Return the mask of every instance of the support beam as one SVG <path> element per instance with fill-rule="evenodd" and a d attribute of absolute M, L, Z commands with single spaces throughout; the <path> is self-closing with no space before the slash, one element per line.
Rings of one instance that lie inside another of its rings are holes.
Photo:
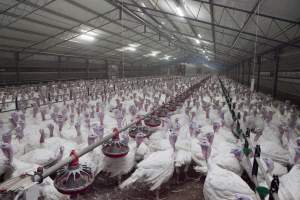
<path fill-rule="evenodd" d="M 198 35 L 198 34 L 196 30 L 192 24 L 191 25 L 190 21 L 187 21 L 188 24 L 191 30 L 197 39 Z M 186 10 L 184 5 L 183 4 L 183 9 L 185 13 L 186 16 L 190 15 L 189 14 L 187 10 L 187 8 Z"/>
<path fill-rule="evenodd" d="M 237 81 L 237 70 L 235 69 L 237 69 L 235 64 L 234 69 L 234 80 Z"/>
<path fill-rule="evenodd" d="M 214 57 L 216 57 L 216 46 L 215 31 L 215 27 L 214 23 L 215 25 L 214 14 L 214 8 L 213 4 L 214 0 L 209 0 L 210 11 L 211 23 L 212 34 L 214 53 Z"/>
<path fill-rule="evenodd" d="M 274 48 L 272 48 L 258 54 L 258 55 L 262 56 L 269 53 L 276 51 L 276 50 L 285 48 L 293 44 L 295 44 L 299 43 L 300 39 L 300 37 L 296 37 L 298 38 L 293 39 L 288 42 L 286 43 L 288 44 L 282 44 L 278 45 Z M 251 57 L 249 58 L 245 58 L 247 59 L 251 59 Z"/>
<path fill-rule="evenodd" d="M 209 22 L 207 21 L 185 16 L 183 17 L 179 16 L 176 14 L 165 11 L 160 10 L 146 7 L 145 10 L 149 10 L 153 12 L 154 15 L 155 13 L 155 12 L 168 15 L 171 16 L 177 17 L 183 19 L 192 21 L 208 25 L 215 25 L 213 26 L 223 29 L 228 30 L 239 33 L 241 31 L 238 29 L 227 26 L 222 25 L 220 24 Z M 244 31 L 243 34 L 246 35 L 259 38 L 260 39 L 269 40 L 267 41 L 275 42 L 282 45 L 285 45 L 293 47 L 300 48 L 300 45 L 295 45 L 297 44 L 287 42 L 273 38 L 261 35 L 257 35 L 254 33 Z M 131 6 L 131 5 L 135 6 L 133 4 L 129 4 L 127 3 L 125 4 Z"/>
<path fill-rule="evenodd" d="M 127 37 L 124 37 L 117 33 L 102 28 L 102 26 L 104 26 L 110 23 L 117 24 L 115 25 L 121 26 L 121 23 L 117 22 L 118 21 L 114 19 L 114 20 L 109 17 L 105 16 L 113 12 L 117 9 L 113 9 L 107 12 L 103 13 L 99 13 L 77 2 L 70 0 L 65 0 L 69 3 L 95 15 L 97 16 L 87 21 L 82 21 L 64 14 L 47 8 L 41 8 L 42 11 L 49 13 L 52 15 L 58 16 L 78 23 L 79 24 L 69 29 L 64 29 L 58 34 L 62 34 L 68 32 L 74 32 L 74 29 L 82 25 L 85 25 L 92 28 L 88 31 L 94 31 L 92 30 L 98 29 L 105 32 L 131 41 L 135 43 L 139 43 L 135 40 L 131 39 Z M 161 46 L 165 46 L 164 45 L 156 41 L 150 37 L 135 30 L 128 26 L 124 26 L 124 29 L 125 28 L 154 42 Z M 78 35 L 76 33 L 75 36 L 57 43 L 42 50 L 40 51 L 47 51 L 52 48 L 63 43 L 67 42 L 72 39 L 76 37 L 81 33 L 78 33 Z M 103 18 L 108 21 L 108 22 L 99 26 L 94 26 L 90 21 Z M 30 2 L 26 1 L 25 0 L 24 4 L 34 8 L 37 8 L 38 6 Z M 46 39 L 38 42 L 42 43 L 46 41 L 53 38 L 56 36 L 51 36 L 47 38 L 44 38 Z M 151 46 L 147 45 L 147 47 L 152 48 Z M 115 50 L 113 48 L 110 52 Z M 22 51 L 23 51 L 27 49 L 23 49 Z M 31 48 L 29 47 L 24 47 L 27 48 Z M 38 45 L 38 44 L 34 44 L 34 45 Z M 24 58 L 27 59 L 27 57 Z"/>
<path fill-rule="evenodd" d="M 125 69 L 124 63 L 125 62 L 121 60 L 119 66 L 118 70 L 119 68 L 119 78 L 124 78 L 124 69 L 125 71 L 124 67 Z"/>
<path fill-rule="evenodd" d="M 58 57 L 58 62 L 57 69 L 57 73 L 58 79 L 61 79 L 62 78 L 61 74 L 62 70 L 62 66 L 61 62 L 62 64 L 62 59 L 61 58 L 63 57 L 59 56 Z"/>
<path fill-rule="evenodd" d="M 2 24 L 0 28 L 1 29 L 9 27 L 11 25 L 12 25 L 20 20 L 25 18 L 25 17 L 30 15 L 46 7 L 56 1 L 57 0 L 52 0 L 48 2 L 47 2 L 40 6 L 38 6 L 34 9 L 13 19 L 13 20 L 6 24 Z M 24 0 L 17 0 L 19 3 L 16 4 L 24 4 L 27 2 Z M 17 10 L 17 5 L 16 8 Z M 3 14 L 5 14 L 4 12 Z"/>
<path fill-rule="evenodd" d="M 15 57 L 15 61 L 16 73 L 16 77 L 18 83 L 20 80 L 20 71 L 19 67 L 20 53 L 19 52 L 15 52 L 14 57 Z"/>
<path fill-rule="evenodd" d="M 236 80 L 238 83 L 238 65 L 236 65 Z"/>
<path fill-rule="evenodd" d="M 240 70 L 241 72 L 240 68 L 240 64 L 237 64 L 237 68 L 238 76 L 238 80 L 239 84 L 241 80 L 240 77 Z"/>
<path fill-rule="evenodd" d="M 244 80 L 245 68 L 244 62 L 241 63 L 242 69 L 242 79 L 241 83 L 244 84 Z"/>
<path fill-rule="evenodd" d="M 258 69 L 257 74 L 257 78 L 256 91 L 259 92 L 260 84 L 260 78 L 261 64 L 261 56 L 257 56 L 257 65 Z"/>
<path fill-rule="evenodd" d="M 278 73 L 280 58 L 279 53 L 281 52 L 278 50 L 276 50 L 274 58 L 275 62 L 274 70 L 273 75 L 273 80 L 272 95 L 274 99 L 277 95 L 277 87 L 278 77 Z"/>
<path fill-rule="evenodd" d="M 147 16 L 153 21 L 160 26 L 164 28 L 166 28 L 167 27 L 163 24 L 152 15 L 144 8 L 146 7 L 139 7 L 139 5 L 135 0 L 131 0 L 134 4 L 136 6 L 140 8 L 143 13 Z M 178 33 L 180 31 L 176 24 L 169 18 L 169 16 L 163 14 L 165 18 Z M 175 39 L 182 44 L 186 46 L 186 43 L 187 42 L 189 42 L 192 46 L 192 44 L 187 38 L 186 42 L 184 42 L 179 37 L 175 36 Z M 140 19 L 135 17 L 136 16 L 134 12 L 131 11 L 128 7 L 123 5 L 123 8 L 127 9 L 131 12 L 131 16 L 136 19 L 140 21 Z M 157 27 L 151 23 L 150 22 L 150 26 L 154 27 L 151 29 L 158 33 L 156 34 L 161 34 L 161 30 L 157 30 Z M 163 31 L 162 34 L 163 34 L 167 36 L 166 38 L 169 42 L 169 47 L 171 46 L 170 44 L 172 40 L 172 36 L 171 37 L 165 33 Z M 152 0 L 148 2 L 154 7 L 158 7 L 158 9 L 160 9 L 158 6 L 158 5 L 153 4 Z M 145 23 L 144 24 L 148 23 L 149 24 L 145 19 L 143 19 Z M 166 1 L 166 3 L 170 8 L 170 6 L 168 3 L 168 1 Z M 114 4 L 114 6 L 119 6 L 116 4 Z M 186 47 L 184 48 L 188 49 L 190 48 Z M 170 33 L 172 34 L 172 32 L 169 32 L 170 35 Z M 129 14 L 130 16 L 130 13 L 126 13 Z"/>
<path fill-rule="evenodd" d="M 253 14 L 249 14 L 242 27 L 239 31 L 237 35 L 235 37 L 233 41 L 231 46 L 230 50 L 231 52 L 232 48 L 234 48 L 240 36 L 244 31 L 244 29 L 245 29 Z M 257 0 L 256 4 L 254 6 L 251 11 L 251 13 L 257 12 L 256 11 L 259 5 L 262 0 Z M 210 5 L 211 7 L 211 4 Z"/>
<path fill-rule="evenodd" d="M 239 65 L 237 63 L 236 68 L 236 81 L 239 82 Z"/>
<path fill-rule="evenodd" d="M 253 15 L 253 14 L 259 16 L 267 18 L 274 20 L 276 20 L 293 24 L 298 25 L 300 25 L 299 22 L 283 18 L 282 18 L 275 16 L 268 15 L 261 13 L 256 13 L 255 11 L 251 11 L 243 9 L 237 7 L 233 7 L 223 4 L 213 3 L 213 5 L 218 7 L 228 9 L 245 13 Z M 206 0 L 192 0 L 194 1 L 205 4 L 211 4 Z"/>
<path fill-rule="evenodd" d="M 166 33 L 161 31 L 158 27 L 154 25 L 147 20 L 143 18 L 142 18 L 125 5 L 122 6 L 122 2 L 117 1 L 105 0 L 108 3 L 117 8 L 122 8 L 124 13 L 129 16 L 133 19 L 142 24 L 146 25 L 153 31 L 158 34 L 161 33 L 161 37 L 162 36 L 167 39 L 167 40 L 172 41 L 172 36 L 168 36 L 170 35 Z M 197 52 L 187 46 L 185 42 L 183 42 L 180 40 L 178 40 L 176 44 L 174 46 L 178 48 L 179 49 L 185 49 L 190 52 L 193 53 L 197 53 Z M 140 7 L 140 8 L 145 14 L 146 9 L 144 7 Z M 151 19 L 155 21 L 156 20 L 153 16 L 149 15 L 148 15 Z M 67 0 L 68 2 L 72 0 Z M 157 43 L 160 45 L 161 45 L 159 42 Z M 71 1 L 75 4 L 73 1 L 73 0 Z M 156 40 L 155 42 L 157 42 Z"/>
<path fill-rule="evenodd" d="M 251 85 L 250 81 L 251 75 L 250 77 L 251 73 L 251 65 L 252 67 L 251 62 L 252 64 L 251 59 L 249 59 L 248 64 L 248 68 L 249 66 L 248 71 L 248 79 L 247 83 L 250 88 L 250 83 Z"/>
<path fill-rule="evenodd" d="M 105 77 L 103 78 L 109 79 L 109 64 L 107 58 L 105 61 Z"/>
<path fill-rule="evenodd" d="M 89 80 L 90 76 L 89 65 L 89 60 L 88 59 L 84 60 L 86 61 L 86 69 L 87 77 Z"/>
<path fill-rule="evenodd" d="M 266 42 L 260 41 L 256 41 L 253 39 L 248 38 L 250 37 L 243 37 L 241 34 L 240 39 L 241 39 L 245 40 L 249 42 L 257 42 L 257 44 L 259 44 L 269 46 L 274 48 L 275 46 L 272 45 Z M 175 14 L 166 12 L 161 10 L 149 8 L 145 8 L 145 10 L 149 10 L 150 11 L 168 14 L 172 16 L 176 16 L 179 17 Z M 237 36 L 234 34 L 232 34 L 221 31 L 217 29 L 215 29 L 215 32 L 218 33 L 228 36 L 233 37 Z M 191 26 L 194 27 L 195 27 L 209 31 L 211 31 L 211 28 L 209 28 L 206 26 L 200 26 L 195 24 L 197 23 L 195 23 Z M 124 1 L 124 4 L 129 6 L 131 7 L 140 8 L 141 10 L 141 7 L 134 4 L 126 3 Z M 177 32 L 177 34 L 183 35 L 191 37 L 193 37 L 192 35 L 186 34 L 182 32 Z M 165 28 L 163 28 L 169 32 L 172 32 L 172 30 L 169 30 Z M 213 41 L 207 41 L 209 40 L 200 39 L 206 41 L 213 43 L 211 42 Z M 229 49 L 231 45 L 228 45 Z M 236 29 L 237 32 L 240 30 Z M 189 22 L 189 20 L 185 20 L 188 22 Z M 217 42 L 215 43 L 218 45 L 219 45 Z M 237 48 L 232 48 L 235 49 Z"/>
<path fill-rule="evenodd" d="M 33 53 L 31 54 L 39 55 L 43 55 L 58 56 L 68 57 L 77 58 L 87 58 L 80 55 L 68 54 L 59 54 L 47 52 L 37 52 L 27 51 L 23 51 L 23 53 L 29 54 Z M 17 52 L 15 50 L 0 48 L 0 52 L 4 52 L 15 53 Z M 92 56 L 91 58 L 93 58 Z"/>
<path fill-rule="evenodd" d="M 233 72 L 233 79 L 234 81 L 236 76 L 235 71 L 235 67 L 234 65 Z"/>

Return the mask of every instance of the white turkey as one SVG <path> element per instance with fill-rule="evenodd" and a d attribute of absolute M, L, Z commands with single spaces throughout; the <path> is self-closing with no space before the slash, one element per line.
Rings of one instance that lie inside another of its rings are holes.
<path fill-rule="evenodd" d="M 140 162 L 137 166 L 137 168 L 133 174 L 120 185 L 120 188 L 123 189 L 137 182 L 138 183 L 145 184 L 149 186 L 151 191 L 156 190 L 156 198 L 159 199 L 159 190 L 161 185 L 166 182 L 172 177 L 174 170 L 174 152 L 171 148 L 167 150 L 163 151 L 158 151 L 151 154 L 144 160 Z"/>
<path fill-rule="evenodd" d="M 238 175 L 232 172 L 225 169 L 223 169 L 216 165 L 212 165 L 211 167 L 209 164 L 209 170 L 205 180 L 203 191 L 204 196 L 205 200 L 228 200 L 237 199 L 237 195 L 241 195 L 246 197 L 250 199 L 256 200 L 256 198 L 255 194 L 247 184 L 247 183 L 242 180 Z"/>
<path fill-rule="evenodd" d="M 2 182 L 6 180 L 11 177 L 15 169 L 13 165 L 13 152 L 11 144 L 6 143 L 2 143 L 1 145 L 0 143 L 0 147 L 2 151 L 0 153 L 0 182 Z"/>
<path fill-rule="evenodd" d="M 177 135 L 173 133 L 169 136 L 169 140 L 172 148 L 167 149 L 162 151 L 157 151 L 152 153 L 137 165 L 135 172 L 119 186 L 123 189 L 135 183 L 139 183 L 148 185 L 151 191 L 156 190 L 156 199 L 159 199 L 159 190 L 162 184 L 167 182 L 172 176 L 174 171 L 175 148 L 175 144 L 177 139 Z"/>
<path fill-rule="evenodd" d="M 65 147 L 61 146 L 57 149 L 53 149 L 55 150 L 43 148 L 38 148 L 27 153 L 19 157 L 18 159 L 22 161 L 36 164 L 43 167 L 47 168 L 52 166 L 61 160 L 63 156 L 64 152 L 64 148 Z"/>
<path fill-rule="evenodd" d="M 300 184 L 300 165 L 298 164 L 297 164 L 293 166 L 293 167 L 290 171 L 290 172 L 285 175 L 283 175 L 280 179 L 279 195 L 280 199 L 284 199 L 288 200 L 292 199 L 297 200 L 295 199 L 300 199 L 300 190 L 299 192 Z"/>

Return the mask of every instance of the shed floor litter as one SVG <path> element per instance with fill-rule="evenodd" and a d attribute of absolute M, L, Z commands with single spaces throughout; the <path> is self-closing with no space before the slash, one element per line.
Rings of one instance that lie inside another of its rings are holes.
<path fill-rule="evenodd" d="M 147 187 L 142 187 L 138 186 L 127 189 L 122 191 L 118 188 L 116 179 L 107 181 L 107 177 L 105 180 L 102 174 L 99 174 L 95 179 L 95 181 L 89 190 L 78 198 L 78 200 L 140 200 L 156 200 L 155 193 L 154 191 L 149 191 Z M 182 179 L 179 184 L 176 184 L 176 179 L 174 176 L 168 183 L 163 185 L 160 191 L 160 200 L 204 200 L 203 192 L 203 186 L 205 177 L 202 177 L 195 173 L 190 171 L 188 176 L 194 177 L 184 181 Z"/>

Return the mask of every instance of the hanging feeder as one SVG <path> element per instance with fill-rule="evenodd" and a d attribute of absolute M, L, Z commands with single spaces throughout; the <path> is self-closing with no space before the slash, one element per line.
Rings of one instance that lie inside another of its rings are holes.
<path fill-rule="evenodd" d="M 176 99 L 175 104 L 177 107 L 180 107 L 184 104 L 180 101 L 177 101 Z"/>
<path fill-rule="evenodd" d="M 161 122 L 160 118 L 154 115 L 150 115 L 152 116 L 149 116 L 144 119 L 144 122 L 147 126 L 152 127 L 156 127 L 160 126 Z"/>
<path fill-rule="evenodd" d="M 181 103 L 183 104 L 186 98 L 186 96 L 182 95 L 176 97 L 176 102 Z"/>
<path fill-rule="evenodd" d="M 159 109 L 158 109 L 156 113 L 157 116 L 160 117 L 167 117 L 169 110 L 167 108 L 163 107 Z"/>
<path fill-rule="evenodd" d="M 103 154 L 108 157 L 113 158 L 119 158 L 124 157 L 128 154 L 129 150 L 129 148 L 126 144 L 120 143 L 119 133 L 118 129 L 115 128 L 113 131 L 114 135 L 112 139 L 112 140 L 105 144 L 104 145 L 102 149 Z"/>
<path fill-rule="evenodd" d="M 75 197 L 79 194 L 83 192 L 92 184 L 94 180 L 94 176 L 90 167 L 88 167 L 85 165 L 79 164 L 79 158 L 75 150 L 72 150 L 70 156 L 76 157 L 66 166 L 65 166 L 57 171 L 57 175 L 54 181 L 54 185 L 57 190 L 62 194 L 71 195 L 71 197 Z"/>
<path fill-rule="evenodd" d="M 170 104 L 166 104 L 165 107 L 171 112 L 177 111 L 175 110 L 177 109 L 175 104 L 173 103 L 168 103 Z"/>
<path fill-rule="evenodd" d="M 138 133 L 142 133 L 144 139 L 145 138 L 146 138 L 150 136 L 151 134 L 150 130 L 146 127 L 142 126 L 134 126 L 130 128 L 128 134 L 129 132 L 129 136 L 132 138 L 136 138 L 136 136 Z"/>

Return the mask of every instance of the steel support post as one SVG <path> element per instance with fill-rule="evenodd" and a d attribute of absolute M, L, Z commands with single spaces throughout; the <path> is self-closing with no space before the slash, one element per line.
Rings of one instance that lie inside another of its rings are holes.
<path fill-rule="evenodd" d="M 20 71 L 19 67 L 20 53 L 19 52 L 15 52 L 14 57 L 15 55 L 15 61 L 16 73 L 16 77 L 18 83 L 20 80 Z"/>
<path fill-rule="evenodd" d="M 240 82 L 240 64 L 237 64 L 237 81 Z"/>
<path fill-rule="evenodd" d="M 85 60 L 86 64 L 86 69 L 87 77 L 89 80 L 90 76 L 89 65 L 89 60 L 87 59 Z"/>
<path fill-rule="evenodd" d="M 124 74 L 123 76 L 124 68 L 123 63 L 124 62 L 120 61 L 119 68 L 118 67 L 119 73 L 119 78 L 123 78 Z"/>
<path fill-rule="evenodd" d="M 275 63 L 273 75 L 273 80 L 272 95 L 274 97 L 276 97 L 277 93 L 277 89 L 278 75 L 279 64 L 280 60 L 279 54 L 279 50 L 278 48 L 275 52 L 275 56 L 274 57 Z"/>
<path fill-rule="evenodd" d="M 250 79 L 251 75 L 250 77 L 251 71 L 251 58 L 248 62 L 248 81 L 247 83 L 250 87 Z"/>
<path fill-rule="evenodd" d="M 57 71 L 58 79 L 61 79 L 61 71 L 62 71 L 61 67 L 61 63 L 62 61 L 61 56 L 58 56 L 58 62 Z"/>
<path fill-rule="evenodd" d="M 105 77 L 103 77 L 109 79 L 109 67 L 108 60 L 105 60 Z"/>
<path fill-rule="evenodd" d="M 257 56 L 257 67 L 258 67 L 257 71 L 258 69 L 257 74 L 257 78 L 256 89 L 257 93 L 259 91 L 260 83 L 260 78 L 261 64 L 261 56 Z"/>
<path fill-rule="evenodd" d="M 242 84 L 244 84 L 244 77 L 245 71 L 244 66 L 244 62 L 241 63 L 242 67 Z"/>
<path fill-rule="evenodd" d="M 238 64 L 239 68 L 239 81 L 241 84 L 242 80 L 242 68 L 241 63 Z"/>
<path fill-rule="evenodd" d="M 236 66 L 234 66 L 233 73 L 234 71 L 233 75 L 234 73 L 234 78 L 233 78 L 236 82 Z"/>
<path fill-rule="evenodd" d="M 238 81 L 238 65 L 235 66 L 236 74 L 236 81 Z"/>

